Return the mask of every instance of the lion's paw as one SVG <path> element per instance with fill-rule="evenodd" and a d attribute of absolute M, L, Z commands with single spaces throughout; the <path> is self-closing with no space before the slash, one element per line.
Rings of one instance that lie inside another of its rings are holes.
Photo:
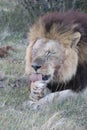
<path fill-rule="evenodd" d="M 30 88 L 31 92 L 30 93 L 30 97 L 29 95 L 30 100 L 34 101 L 35 102 L 46 96 L 46 95 L 50 93 L 50 90 L 46 87 L 46 83 L 42 81 L 35 81 L 37 82 L 32 82 Z"/>

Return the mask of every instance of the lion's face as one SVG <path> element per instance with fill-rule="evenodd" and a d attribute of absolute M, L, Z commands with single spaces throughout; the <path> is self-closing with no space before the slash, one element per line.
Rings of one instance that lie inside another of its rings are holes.
<path fill-rule="evenodd" d="M 31 78 L 31 80 L 44 80 L 46 82 L 54 81 L 55 82 L 66 82 L 70 80 L 75 74 L 77 69 L 78 59 L 78 55 L 75 49 L 71 48 L 70 46 L 64 47 L 62 44 L 55 40 L 39 39 L 34 43 L 34 45 L 32 47 L 30 54 L 31 52 L 31 58 L 30 63 L 31 61 L 29 68 L 29 74 L 32 75 Z M 36 77 L 37 74 L 37 79 Z"/>

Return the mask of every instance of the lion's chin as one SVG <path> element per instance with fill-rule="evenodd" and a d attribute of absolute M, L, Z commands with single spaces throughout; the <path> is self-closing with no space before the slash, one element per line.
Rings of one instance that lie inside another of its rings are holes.
<path fill-rule="evenodd" d="M 40 81 L 49 82 L 51 75 L 49 75 L 51 74 L 45 75 L 38 73 L 32 73 L 30 76 L 30 80 L 31 82 Z"/>

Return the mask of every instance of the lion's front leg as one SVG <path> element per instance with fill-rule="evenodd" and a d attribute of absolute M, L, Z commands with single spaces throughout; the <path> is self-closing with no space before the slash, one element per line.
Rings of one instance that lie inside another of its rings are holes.
<path fill-rule="evenodd" d="M 35 81 L 37 82 L 32 82 L 30 88 L 30 92 L 31 90 L 30 95 L 30 97 L 29 95 L 31 105 L 30 105 L 32 109 L 37 110 L 42 107 L 44 106 L 42 105 L 48 105 L 50 103 L 55 102 L 53 101 L 57 102 L 61 102 L 65 100 L 70 97 L 76 97 L 77 94 L 73 92 L 74 91 L 67 89 L 69 90 L 59 91 L 61 92 L 56 92 L 52 93 L 47 87 L 47 84 L 45 82 L 41 81 Z"/>
<path fill-rule="evenodd" d="M 42 107 L 44 106 L 42 105 L 48 105 L 49 103 L 53 103 L 54 101 L 59 103 L 60 102 L 61 102 L 69 98 L 76 98 L 77 96 L 77 94 L 73 92 L 73 91 L 68 89 L 68 90 L 61 91 L 59 92 L 49 93 L 45 96 L 44 97 L 39 99 L 38 101 L 33 104 L 32 109 L 37 110 Z"/>

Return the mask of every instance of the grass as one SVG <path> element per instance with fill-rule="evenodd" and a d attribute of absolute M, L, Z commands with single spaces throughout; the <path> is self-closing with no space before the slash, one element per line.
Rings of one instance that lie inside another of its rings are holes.
<path fill-rule="evenodd" d="M 9 9 L 13 9 L 13 8 L 15 4 L 15 2 L 14 1 L 8 2 L 8 0 L 0 0 L 0 9 L 2 10 L 9 11 Z"/>

